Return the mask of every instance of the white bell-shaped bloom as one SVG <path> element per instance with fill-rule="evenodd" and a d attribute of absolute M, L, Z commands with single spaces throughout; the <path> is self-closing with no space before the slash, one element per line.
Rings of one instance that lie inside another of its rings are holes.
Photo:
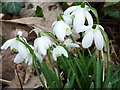
<path fill-rule="evenodd" d="M 88 12 L 91 10 L 86 8 L 90 6 L 85 5 L 85 7 L 83 8 L 80 6 L 73 6 L 69 8 L 64 11 L 64 15 L 71 15 L 71 16 L 73 19 L 73 26 L 74 30 L 78 33 L 79 30 L 79 32 L 83 32 L 81 28 L 81 25 L 82 27 L 85 23 L 85 19 L 86 21 L 87 19 L 88 25 L 92 25 L 93 23 L 93 19 L 90 13 Z M 71 21 L 69 20 L 71 19 L 67 20 L 67 21 Z M 80 30 L 81 30 L 82 31 L 80 31 Z"/>
<path fill-rule="evenodd" d="M 16 36 L 15 38 L 8 40 L 1 46 L 1 49 L 5 49 L 5 50 L 9 47 L 12 49 L 14 49 L 18 51 L 18 47 L 19 49 L 18 45 L 23 43 L 19 42 L 21 41 L 16 40 Z M 20 30 L 18 33 L 19 38 L 22 40 L 20 36 L 22 36 L 22 32 Z M 24 40 L 26 41 L 25 37 Z"/>
<path fill-rule="evenodd" d="M 52 55 L 54 60 L 56 61 L 58 59 L 56 58 L 62 55 L 62 54 L 68 58 L 68 54 L 66 50 L 61 46 L 57 46 L 57 47 L 53 49 Z"/>
<path fill-rule="evenodd" d="M 47 53 L 47 49 L 51 46 L 52 46 L 53 43 L 51 41 L 48 36 L 42 36 L 40 37 L 36 39 L 35 38 L 34 45 L 34 50 L 40 54 L 42 54 L 44 57 Z"/>
<path fill-rule="evenodd" d="M 27 53 L 27 57 L 23 57 L 21 53 L 18 53 L 14 59 L 14 63 L 18 64 L 25 60 L 26 63 L 28 63 L 28 65 L 32 65 L 33 61 L 32 63 L 32 54 L 31 53 Z"/>
<path fill-rule="evenodd" d="M 86 34 L 83 39 L 82 41 L 82 45 L 84 48 L 88 48 L 92 45 L 93 41 L 94 40 L 96 48 L 99 50 L 102 50 L 104 45 L 104 40 L 100 30 L 100 27 L 103 31 L 104 29 L 102 26 L 98 25 L 97 24 L 95 29 L 91 28 L 93 27 L 89 27 L 89 28 L 86 32 Z"/>
<path fill-rule="evenodd" d="M 74 43 L 73 44 L 71 39 L 68 39 L 64 41 L 64 43 L 66 46 L 67 47 L 79 47 L 79 45 Z"/>
<path fill-rule="evenodd" d="M 64 41 L 64 39 L 66 35 L 70 35 L 72 33 L 69 25 L 68 25 L 62 20 L 58 21 L 55 21 L 53 27 L 53 31 L 57 37 L 60 41 Z"/>
<path fill-rule="evenodd" d="M 18 51 L 20 53 L 17 54 L 14 60 L 15 63 L 18 64 L 25 60 L 26 64 L 27 62 L 29 66 L 30 65 L 32 64 L 32 55 L 27 47 L 23 44 L 20 45 L 19 43 L 18 48 L 19 46 Z M 30 45 L 30 46 L 33 50 L 33 46 Z"/>

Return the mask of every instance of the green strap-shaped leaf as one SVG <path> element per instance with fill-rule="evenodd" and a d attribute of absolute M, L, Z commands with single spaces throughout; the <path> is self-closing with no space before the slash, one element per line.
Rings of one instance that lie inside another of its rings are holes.
<path fill-rule="evenodd" d="M 20 11 L 24 4 L 24 2 L 2 2 L 2 13 L 10 13 L 14 15 L 19 15 Z"/>

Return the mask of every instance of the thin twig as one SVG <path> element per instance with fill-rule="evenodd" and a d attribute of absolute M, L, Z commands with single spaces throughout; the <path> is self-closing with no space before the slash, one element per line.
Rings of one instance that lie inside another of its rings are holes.
<path fill-rule="evenodd" d="M 0 79 L 1 82 L 10 83 L 12 82 L 4 79 Z"/>
<path fill-rule="evenodd" d="M 23 88 L 21 80 L 17 70 L 17 65 L 15 69 L 19 82 L 21 87 L 21 90 L 23 90 Z"/>

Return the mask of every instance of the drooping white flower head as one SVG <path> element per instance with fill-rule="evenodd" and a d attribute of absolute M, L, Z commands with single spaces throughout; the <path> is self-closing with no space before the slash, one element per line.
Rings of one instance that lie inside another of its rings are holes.
<path fill-rule="evenodd" d="M 70 35 L 72 33 L 70 28 L 69 25 L 68 25 L 62 20 L 58 21 L 56 21 L 55 20 L 54 25 L 52 25 L 53 27 L 53 31 L 57 37 L 60 41 L 64 41 L 64 39 L 66 35 Z"/>
<path fill-rule="evenodd" d="M 18 53 L 14 59 L 14 63 L 18 64 L 25 60 L 26 64 L 27 62 L 29 66 L 30 65 L 32 64 L 32 55 L 28 49 L 24 44 L 19 45 L 21 44 L 18 45 L 19 49 L 18 47 Z M 32 48 L 34 47 L 30 45 L 31 49 Z"/>
<path fill-rule="evenodd" d="M 92 44 L 94 39 L 94 41 L 95 45 L 98 50 L 102 50 L 104 45 L 104 40 L 100 30 L 100 27 L 103 31 L 105 29 L 100 25 L 96 25 L 96 27 L 94 30 L 92 27 L 88 27 L 90 28 L 86 31 L 86 34 L 83 39 L 82 42 L 82 46 L 85 48 L 89 48 Z"/>
<path fill-rule="evenodd" d="M 66 16 L 70 15 L 71 15 L 71 16 L 73 19 L 73 26 L 74 30 L 78 33 L 79 30 L 79 32 L 83 32 L 81 28 L 81 25 L 82 27 L 85 23 L 85 19 L 86 21 L 87 19 L 88 25 L 92 25 L 93 23 L 93 19 L 90 13 L 88 12 L 91 10 L 86 8 L 90 6 L 85 5 L 85 7 L 81 7 L 81 5 L 78 6 L 73 6 L 69 8 L 64 11 L 64 15 L 68 15 Z M 71 21 L 69 20 L 71 19 L 67 20 L 67 21 Z M 82 31 L 80 31 L 80 30 L 81 30 Z"/>
<path fill-rule="evenodd" d="M 68 58 L 68 54 L 66 50 L 61 46 L 57 46 L 57 47 L 53 49 L 52 55 L 54 60 L 56 61 L 58 59 L 56 58 L 62 55 L 62 54 Z"/>
<path fill-rule="evenodd" d="M 18 47 L 19 49 L 18 45 L 23 43 L 19 42 L 21 41 L 16 40 L 16 36 L 15 38 L 8 40 L 1 46 L 1 49 L 5 49 L 5 50 L 9 47 L 12 49 L 14 49 L 18 51 Z M 22 40 L 20 36 L 22 36 L 22 32 L 20 31 L 18 31 L 18 37 Z M 26 41 L 25 37 L 24 40 Z"/>
<path fill-rule="evenodd" d="M 43 54 L 41 55 L 45 56 L 47 52 L 47 49 L 51 46 L 52 46 L 53 43 L 51 41 L 48 36 L 42 36 L 40 37 L 36 39 L 35 38 L 34 45 L 34 50 L 40 54 Z"/>
<path fill-rule="evenodd" d="M 79 45 L 74 43 L 73 44 L 71 39 L 68 39 L 64 41 L 64 43 L 66 46 L 67 47 L 79 47 Z"/>

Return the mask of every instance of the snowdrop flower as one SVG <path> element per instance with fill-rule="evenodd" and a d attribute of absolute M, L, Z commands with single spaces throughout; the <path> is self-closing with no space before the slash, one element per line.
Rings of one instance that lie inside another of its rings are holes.
<path fill-rule="evenodd" d="M 20 45 L 19 43 L 18 48 L 19 46 L 18 50 L 19 52 L 16 56 L 14 60 L 14 63 L 18 64 L 25 60 L 26 64 L 27 62 L 29 66 L 30 65 L 32 64 L 32 55 L 28 49 L 29 48 L 25 48 L 27 47 L 23 44 Z M 32 48 L 34 47 L 30 45 L 31 49 Z"/>
<path fill-rule="evenodd" d="M 18 47 L 19 49 L 18 45 L 20 44 L 21 46 L 22 43 L 20 41 L 16 40 L 16 36 L 15 38 L 8 40 L 1 46 L 1 49 L 5 49 L 5 50 L 9 47 L 12 49 L 14 49 L 18 51 Z M 18 37 L 22 40 L 20 36 L 22 36 L 22 32 L 20 31 L 18 31 Z M 24 40 L 26 41 L 25 37 Z"/>
<path fill-rule="evenodd" d="M 70 35 L 72 33 L 70 28 L 69 25 L 68 25 L 62 20 L 58 21 L 55 21 L 52 26 L 53 26 L 53 31 L 56 35 L 57 37 L 60 41 L 64 41 L 64 37 L 67 35 Z"/>
<path fill-rule="evenodd" d="M 64 41 L 64 44 L 68 47 L 79 47 L 79 45 L 74 43 L 73 44 L 71 39 L 68 39 Z"/>
<path fill-rule="evenodd" d="M 47 52 L 47 49 L 51 46 L 52 46 L 53 43 L 51 41 L 48 36 L 42 36 L 38 38 L 36 40 L 35 38 L 34 45 L 34 49 L 37 53 L 38 51 L 37 55 L 39 54 L 43 54 L 41 55 L 45 56 Z"/>
<path fill-rule="evenodd" d="M 103 37 L 101 33 L 100 28 L 103 30 L 105 29 L 100 25 L 96 25 L 93 30 L 93 27 L 89 27 L 89 28 L 86 32 L 86 34 L 83 39 L 82 42 L 83 47 L 85 48 L 89 48 L 92 44 L 93 40 L 94 40 L 96 47 L 98 50 L 102 50 L 103 49 L 104 41 Z"/>
<path fill-rule="evenodd" d="M 79 6 L 73 6 L 69 8 L 64 11 L 64 15 L 71 15 L 71 16 L 73 19 L 73 26 L 74 30 L 78 33 L 79 30 L 80 32 L 81 28 L 79 28 L 85 24 L 85 20 L 87 20 L 88 24 L 88 25 L 92 25 L 93 23 L 93 19 L 90 13 L 88 12 L 91 10 L 86 8 L 90 6 L 85 5 L 85 7 L 81 7 L 81 5 Z M 67 19 L 67 21 L 68 21 L 68 20 Z M 82 31 L 81 30 L 81 32 L 82 32 Z"/>
<path fill-rule="evenodd" d="M 70 14 L 72 13 L 70 12 L 72 12 L 78 8 L 79 7 L 81 6 L 73 6 L 71 7 L 70 7 L 64 11 L 63 16 L 63 18 L 66 24 L 67 23 L 69 25 L 73 24 L 72 23 L 72 18 Z"/>
<path fill-rule="evenodd" d="M 52 55 L 54 60 L 56 61 L 58 59 L 56 58 L 62 55 L 62 54 L 68 58 L 68 54 L 66 50 L 61 46 L 57 46 L 57 47 L 53 49 Z"/>

